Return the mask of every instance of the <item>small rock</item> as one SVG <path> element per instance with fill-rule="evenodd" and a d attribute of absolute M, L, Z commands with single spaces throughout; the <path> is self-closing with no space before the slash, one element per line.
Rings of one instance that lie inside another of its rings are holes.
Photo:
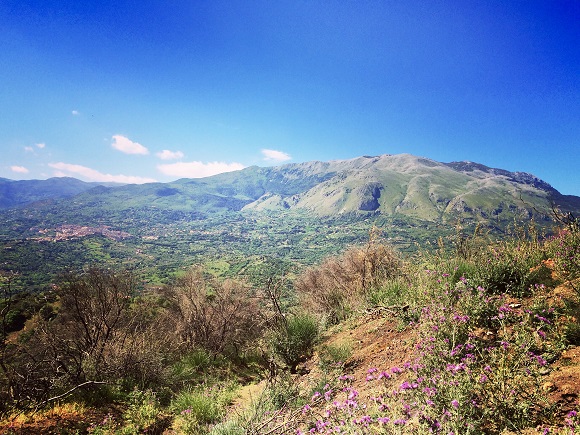
<path fill-rule="evenodd" d="M 561 389 L 563 397 L 564 396 L 577 396 L 577 393 L 576 388 L 574 385 L 567 383 L 563 385 L 562 385 L 560 389 Z"/>
<path fill-rule="evenodd" d="M 554 383 L 550 382 L 546 382 L 542 384 L 542 387 L 543 391 L 548 392 L 554 391 L 555 390 L 555 386 Z"/>

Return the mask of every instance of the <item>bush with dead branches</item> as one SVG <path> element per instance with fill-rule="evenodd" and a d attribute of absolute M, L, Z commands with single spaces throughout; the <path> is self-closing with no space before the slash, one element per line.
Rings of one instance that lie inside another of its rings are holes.
<path fill-rule="evenodd" d="M 195 267 L 190 270 L 173 285 L 169 286 L 164 290 L 164 294 L 170 302 L 166 320 L 173 323 L 175 332 L 182 346 L 190 350 L 197 348 L 202 348 L 215 356 L 221 354 L 238 355 L 246 345 L 261 336 L 265 319 L 264 313 L 259 299 L 251 288 L 241 281 L 229 280 L 221 281 L 209 276 L 205 276 L 200 268 Z"/>
<path fill-rule="evenodd" d="M 353 247 L 346 251 L 343 255 L 326 259 L 321 265 L 309 269 L 298 278 L 295 284 L 295 288 L 303 306 L 309 311 L 326 318 L 330 323 L 337 323 L 349 316 L 353 309 L 363 304 L 370 290 L 387 279 L 395 277 L 401 274 L 401 262 L 393 249 L 383 244 L 376 243 L 371 240 L 365 247 Z"/>
<path fill-rule="evenodd" d="M 20 339 L 2 348 L 2 383 L 6 388 L 1 398 L 13 408 L 36 407 L 68 391 L 76 391 L 78 387 L 88 388 L 103 383 L 131 382 L 143 386 L 159 380 L 163 369 L 162 360 L 167 341 L 159 334 L 164 330 L 155 322 L 155 316 L 147 315 L 147 303 L 143 301 L 137 302 L 134 296 L 137 285 L 131 272 L 114 272 L 94 267 L 82 273 L 67 273 L 55 288 L 57 302 L 50 308 L 57 313 L 49 317 L 38 316 L 32 320 L 26 333 L 21 334 Z"/>

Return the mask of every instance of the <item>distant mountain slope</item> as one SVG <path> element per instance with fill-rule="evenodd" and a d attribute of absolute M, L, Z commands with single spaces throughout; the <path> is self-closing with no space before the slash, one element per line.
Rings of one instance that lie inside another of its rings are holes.
<path fill-rule="evenodd" d="M 345 215 L 400 215 L 431 222 L 450 222 L 459 218 L 487 221 L 505 221 L 524 218 L 549 219 L 553 203 L 576 214 L 580 209 L 580 197 L 562 195 L 546 182 L 528 173 L 506 171 L 471 162 L 442 163 L 408 154 L 376 156 L 326 162 L 310 162 L 265 168 L 253 167 L 201 179 L 182 179 L 169 183 L 155 183 L 114 187 L 100 187 L 87 191 L 86 186 L 69 180 L 69 190 L 61 193 L 72 196 L 74 189 L 86 190 L 60 206 L 72 210 L 93 209 L 119 211 L 134 209 L 157 209 L 203 214 L 219 212 L 279 212 L 296 210 L 322 217 Z"/>
<path fill-rule="evenodd" d="M 154 208 L 171 210 L 192 211 L 207 213 L 229 211 L 240 211 L 245 206 L 257 200 L 269 191 L 284 196 L 296 195 L 315 186 L 334 175 L 328 168 L 329 164 L 320 162 L 307 163 L 268 168 L 251 167 L 238 171 L 225 173 L 201 179 L 182 179 L 168 183 L 153 183 L 138 185 L 128 185 L 111 188 L 99 188 L 75 197 L 73 203 L 78 206 L 120 209 L 141 208 Z"/>
<path fill-rule="evenodd" d="M 406 154 L 359 158 L 350 160 L 329 162 L 324 168 L 326 176 L 323 181 L 310 188 L 292 195 L 287 195 L 271 190 L 256 200 L 244 206 L 244 210 L 277 210 L 297 208 L 307 210 L 317 215 L 326 216 L 349 213 L 370 213 L 388 215 L 400 214 L 433 222 L 455 219 L 459 216 L 485 220 L 494 219 L 511 219 L 515 216 L 550 215 L 552 202 L 568 210 L 580 211 L 580 198 L 572 196 L 563 196 L 547 183 L 530 174 L 519 172 L 514 173 L 469 162 L 440 163 L 435 161 Z M 276 168 L 282 174 L 289 170 L 297 170 L 293 164 Z"/>
<path fill-rule="evenodd" d="M 101 183 L 88 183 L 74 178 L 66 177 L 56 177 L 45 180 L 23 180 L 19 181 L 0 178 L 0 209 L 7 209 L 21 206 L 35 202 L 49 199 L 68 198 L 89 190 Z"/>

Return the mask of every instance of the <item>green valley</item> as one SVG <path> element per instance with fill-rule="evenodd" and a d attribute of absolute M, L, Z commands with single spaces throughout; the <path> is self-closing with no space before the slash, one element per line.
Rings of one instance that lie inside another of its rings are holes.
<path fill-rule="evenodd" d="M 46 187 L 43 199 L 0 212 L 0 263 L 3 269 L 18 272 L 28 289 L 38 290 L 46 286 L 62 269 L 77 270 L 97 262 L 139 270 L 145 280 L 159 284 L 183 267 L 223 259 L 237 272 L 245 264 L 257 258 L 266 258 L 284 269 L 298 269 L 320 262 L 325 256 L 338 253 L 350 245 L 364 243 L 372 227 L 379 228 L 388 242 L 403 252 L 414 251 L 417 245 L 435 244 L 439 237 L 455 233 L 460 226 L 467 235 L 476 228 L 499 237 L 516 223 L 532 221 L 549 233 L 553 224 L 553 208 L 578 214 L 580 203 L 579 197 L 561 195 L 547 183 L 529 174 L 490 168 L 470 162 L 445 164 L 409 155 L 386 155 L 341 161 L 300 163 L 269 168 L 252 167 L 203 179 L 182 179 L 172 183 L 116 186 L 97 186 L 63 200 L 61 186 L 52 196 Z"/>

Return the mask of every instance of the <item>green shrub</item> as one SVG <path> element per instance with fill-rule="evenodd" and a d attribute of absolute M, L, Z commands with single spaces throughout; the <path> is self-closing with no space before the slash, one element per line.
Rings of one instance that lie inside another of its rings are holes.
<path fill-rule="evenodd" d="M 290 369 L 291 373 L 295 373 L 297 365 L 305 360 L 312 354 L 314 346 L 318 338 L 319 331 L 318 324 L 315 318 L 306 314 L 298 314 L 289 317 L 279 324 L 271 338 L 271 345 L 275 354 L 280 357 L 283 361 Z"/>
<path fill-rule="evenodd" d="M 11 332 L 16 331 L 22 330 L 27 319 L 23 312 L 16 310 L 9 310 L 6 314 L 4 320 L 4 324 L 0 326 L 4 331 L 0 331 L 0 334 L 7 334 Z"/>
<path fill-rule="evenodd" d="M 215 423 L 221 420 L 225 414 L 226 408 L 233 400 L 236 386 L 234 384 L 220 385 L 215 385 L 202 386 L 186 390 L 179 393 L 171 403 L 170 408 L 176 416 L 174 420 L 173 427 L 178 433 L 188 434 L 207 433 L 207 425 Z"/>
<path fill-rule="evenodd" d="M 205 349 L 196 349 L 182 356 L 180 360 L 173 364 L 171 368 L 171 377 L 174 383 L 190 382 L 196 379 L 203 378 L 212 365 L 212 357 Z"/>
<path fill-rule="evenodd" d="M 238 422 L 234 420 L 228 420 L 228 421 L 216 424 L 209 433 L 209 435 L 244 435 L 247 433 L 244 427 L 240 426 Z"/>
<path fill-rule="evenodd" d="M 293 378 L 287 373 L 282 373 L 275 378 L 271 379 L 264 391 L 264 395 L 266 400 L 266 407 L 274 409 L 279 409 L 289 405 L 295 404 L 299 397 L 299 389 L 297 384 Z"/>
<path fill-rule="evenodd" d="M 409 284 L 404 278 L 396 278 L 394 279 L 389 279 L 381 285 L 376 287 L 370 291 L 367 297 L 368 303 L 372 306 L 380 306 L 399 305 L 408 301 L 407 297 L 409 292 Z"/>
<path fill-rule="evenodd" d="M 123 414 L 123 419 L 125 424 L 120 430 L 120 434 L 134 434 L 141 433 L 154 425 L 159 417 L 160 411 L 158 400 L 153 392 L 149 390 L 147 391 L 134 390 L 128 397 L 129 401 L 129 405 L 127 409 Z"/>
<path fill-rule="evenodd" d="M 564 326 L 563 330 L 564 338 L 567 344 L 576 345 L 580 345 L 580 325 L 577 320 L 569 320 Z"/>
<path fill-rule="evenodd" d="M 211 423 L 220 419 L 222 415 L 223 411 L 221 404 L 215 401 L 213 396 L 202 391 L 192 390 L 179 393 L 172 403 L 172 407 L 182 415 L 189 415 L 194 420 L 199 423 Z"/>
<path fill-rule="evenodd" d="M 337 368 L 343 366 L 346 361 L 352 356 L 353 351 L 351 343 L 345 342 L 341 342 L 342 343 L 324 345 L 319 352 L 320 356 L 320 363 L 323 368 Z"/>
<path fill-rule="evenodd" d="M 433 254 L 426 253 L 422 256 L 425 262 L 430 265 L 427 269 L 447 273 L 447 281 L 451 287 L 462 280 L 467 279 L 471 285 L 484 287 L 489 293 L 496 295 L 508 294 L 518 297 L 531 295 L 533 284 L 546 283 L 550 281 L 549 271 L 544 267 L 540 267 L 548 257 L 544 244 L 539 241 L 537 231 L 531 226 L 527 228 L 516 228 L 513 234 L 507 236 L 501 241 L 492 241 L 476 232 L 472 237 L 460 237 L 461 243 L 461 250 L 455 242 L 456 251 L 448 251 L 440 240 L 440 250 Z"/>

